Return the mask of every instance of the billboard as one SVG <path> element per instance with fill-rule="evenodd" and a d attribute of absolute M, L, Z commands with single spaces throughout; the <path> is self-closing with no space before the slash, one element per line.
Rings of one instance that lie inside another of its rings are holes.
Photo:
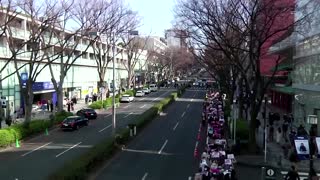
<path fill-rule="evenodd" d="M 308 137 L 295 137 L 294 142 L 296 151 L 299 159 L 301 160 L 305 160 L 309 159 L 310 151 L 309 142 Z"/>

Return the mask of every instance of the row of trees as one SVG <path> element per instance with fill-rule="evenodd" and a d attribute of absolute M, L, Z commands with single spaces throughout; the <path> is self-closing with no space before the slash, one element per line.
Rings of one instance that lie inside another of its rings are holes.
<path fill-rule="evenodd" d="M 276 70 L 280 61 L 285 57 L 278 55 L 268 55 L 270 45 L 280 41 L 293 34 L 296 29 L 300 26 L 308 27 L 309 20 L 318 9 L 318 5 L 311 5 L 309 1 L 300 2 L 298 7 L 295 1 L 285 0 L 278 1 L 270 0 L 254 0 L 250 1 L 244 0 L 180 0 L 175 10 L 178 24 L 187 31 L 191 39 L 190 44 L 195 48 L 195 56 L 219 83 L 221 88 L 227 95 L 228 99 L 232 101 L 237 90 L 239 90 L 238 99 L 241 105 L 244 99 L 246 93 L 250 106 L 250 120 L 249 142 L 251 150 L 256 149 L 256 138 L 255 133 L 256 123 L 256 119 L 261 107 L 264 96 L 275 75 L 276 71 L 272 72 L 267 79 L 261 71 L 261 67 L 264 60 L 273 61 Z"/>
<path fill-rule="evenodd" d="M 8 68 L 14 69 L 11 73 L 0 77 L 0 82 L 15 74 L 18 78 L 21 92 L 25 105 L 25 123 L 27 127 L 31 119 L 32 106 L 34 95 L 32 86 L 43 71 L 49 69 L 51 76 L 51 80 L 57 93 L 58 105 L 58 111 L 63 111 L 63 84 L 68 73 L 77 61 L 87 53 L 89 48 L 92 48 L 99 78 L 99 87 L 108 87 L 105 83 L 105 76 L 107 72 L 109 63 L 112 61 L 112 57 L 120 54 L 128 56 L 121 62 L 129 74 L 127 84 L 129 88 L 134 78 L 134 70 L 142 54 L 146 48 L 146 40 L 140 41 L 135 30 L 139 25 L 140 19 L 137 13 L 132 11 L 122 0 L 98 0 L 94 1 L 86 0 L 69 0 L 65 1 L 55 0 L 0 0 L 1 13 L 0 30 L 0 39 L 10 51 L 9 55 L 0 61 L 4 64 L 0 68 L 0 75 Z M 173 54 L 180 51 L 173 52 L 168 56 L 167 52 L 155 55 L 154 51 L 149 51 L 147 57 L 147 61 L 153 63 L 152 67 L 163 66 L 167 66 L 169 57 L 173 58 Z M 114 42 L 121 48 L 114 55 L 112 50 Z M 18 16 L 24 16 L 28 18 L 25 24 L 20 20 Z M 22 78 L 23 72 L 27 72 L 27 79 Z M 159 74 L 164 74 L 162 69 Z"/>

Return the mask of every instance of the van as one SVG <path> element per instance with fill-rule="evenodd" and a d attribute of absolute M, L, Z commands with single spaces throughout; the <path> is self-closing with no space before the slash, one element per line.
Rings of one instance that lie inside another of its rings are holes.
<path fill-rule="evenodd" d="M 155 84 L 150 84 L 149 87 L 151 91 L 152 92 L 156 92 L 157 90 L 157 85 Z"/>

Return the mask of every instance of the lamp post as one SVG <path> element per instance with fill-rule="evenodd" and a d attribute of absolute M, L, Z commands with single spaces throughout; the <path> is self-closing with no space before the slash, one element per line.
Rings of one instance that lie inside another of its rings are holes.
<path fill-rule="evenodd" d="M 112 61 L 113 61 L 112 65 L 113 79 L 112 77 L 113 81 L 112 84 L 113 88 L 112 89 L 113 93 L 112 102 L 112 133 L 113 137 L 116 133 L 116 111 L 115 104 L 116 106 L 115 99 L 115 92 L 116 94 L 115 87 L 115 66 L 116 44 L 116 32 L 113 32 L 112 34 L 113 38 L 112 47 Z M 138 31 L 128 31 L 127 33 L 130 35 L 138 35 Z"/>
<path fill-rule="evenodd" d="M 309 115 L 308 114 L 307 123 L 311 125 L 310 127 L 309 138 L 310 153 L 309 164 L 309 176 L 311 176 L 311 169 L 313 169 L 313 157 L 315 150 L 314 152 L 315 147 L 314 136 L 315 136 L 317 135 L 313 133 L 313 125 L 317 125 L 317 123 L 318 119 L 316 115 Z M 311 180 L 311 177 L 310 178 Z"/>

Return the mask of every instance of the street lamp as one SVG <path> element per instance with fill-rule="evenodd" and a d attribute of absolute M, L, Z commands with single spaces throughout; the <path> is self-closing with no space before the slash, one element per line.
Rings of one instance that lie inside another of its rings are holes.
<path fill-rule="evenodd" d="M 113 63 L 112 64 L 113 80 L 112 84 L 113 88 L 112 89 L 113 93 L 112 102 L 112 134 L 115 135 L 116 133 L 116 117 L 115 100 L 115 82 L 115 65 L 116 43 L 116 32 L 113 32 L 112 34 L 113 38 L 112 47 L 112 59 Z M 130 35 L 138 35 L 138 31 L 129 31 L 125 33 L 128 33 Z"/>

